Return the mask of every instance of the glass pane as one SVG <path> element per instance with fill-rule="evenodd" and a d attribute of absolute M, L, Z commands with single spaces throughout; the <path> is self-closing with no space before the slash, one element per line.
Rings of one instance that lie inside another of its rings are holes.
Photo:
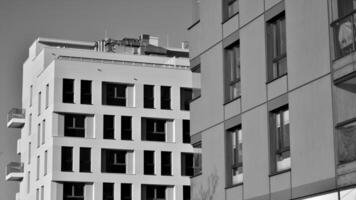
<path fill-rule="evenodd" d="M 286 53 L 286 33 L 285 18 L 282 18 L 279 22 L 279 27 L 280 25 L 279 29 L 280 43 L 279 42 L 280 46 L 280 50 L 279 55 L 282 55 Z"/>
<path fill-rule="evenodd" d="M 334 35 L 335 45 L 336 57 L 340 57 L 348 54 L 353 51 L 353 41 L 354 43 L 353 34 L 353 20 L 352 16 L 346 18 L 335 24 L 334 29 Z"/>
<path fill-rule="evenodd" d="M 350 162 L 356 160 L 356 123 L 352 123 L 338 129 L 339 155 L 339 162 L 342 163 Z"/>
<path fill-rule="evenodd" d="M 340 200 L 355 200 L 356 198 L 356 188 L 354 188 L 350 189 L 344 190 L 340 192 Z"/>
<path fill-rule="evenodd" d="M 312 197 L 303 199 L 304 200 L 338 200 L 338 195 L 335 191 L 335 193 L 333 193 L 322 195 Z"/>
<path fill-rule="evenodd" d="M 279 60 L 278 61 L 278 70 L 277 74 L 278 72 L 278 77 L 283 75 L 287 73 L 287 58 L 286 56 L 284 57 Z"/>

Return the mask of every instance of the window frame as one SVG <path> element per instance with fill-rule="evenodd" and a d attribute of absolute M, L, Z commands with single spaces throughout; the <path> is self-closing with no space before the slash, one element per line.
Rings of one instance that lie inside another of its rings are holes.
<path fill-rule="evenodd" d="M 161 86 L 160 89 L 161 94 L 159 95 L 161 95 L 160 102 L 161 100 L 160 105 L 161 103 L 160 108 L 163 110 L 169 110 L 173 109 L 171 107 L 171 87 L 169 86 Z M 164 92 L 168 93 L 168 97 L 164 96 L 163 93 L 166 93 Z M 168 104 L 165 103 L 169 102 L 168 103 Z M 167 91 L 164 91 L 165 90 Z"/>
<path fill-rule="evenodd" d="M 86 117 L 88 116 L 81 114 L 65 114 L 64 117 L 64 136 L 67 137 L 78 137 L 85 138 L 86 132 Z M 79 133 L 75 133 L 75 135 L 71 134 L 70 136 L 69 133 L 66 131 L 71 131 L 76 130 L 83 131 L 83 133 L 77 134 Z M 77 126 L 77 120 L 83 120 L 83 126 Z M 66 123 L 70 121 L 71 121 L 71 124 L 68 124 Z M 71 120 L 69 119 L 66 118 L 71 118 Z M 79 117 L 79 119 L 76 118 Z M 71 126 L 66 126 L 69 125 Z"/>
<path fill-rule="evenodd" d="M 241 97 L 241 77 L 240 46 L 240 41 L 238 40 L 234 42 L 225 47 L 224 48 L 224 81 L 225 103 L 228 103 L 233 101 Z M 236 96 L 233 94 L 235 89 L 237 92 Z"/>
<path fill-rule="evenodd" d="M 61 171 L 64 172 L 73 172 L 73 147 L 67 146 L 62 146 L 61 149 Z M 66 157 L 64 154 L 65 151 L 69 151 L 65 153 L 69 153 Z M 70 164 L 70 168 L 69 166 Z M 69 155 L 71 156 L 68 156 Z"/>
<path fill-rule="evenodd" d="M 143 87 L 143 107 L 147 109 L 154 109 L 155 107 L 155 103 L 154 98 L 155 94 L 154 87 L 155 89 L 154 85 L 146 85 L 146 83 Z M 152 93 L 152 95 L 149 94 Z"/>
<path fill-rule="evenodd" d="M 74 79 L 63 78 L 62 83 L 62 103 L 74 103 Z M 68 88 L 65 87 L 67 85 Z M 70 87 L 72 88 L 69 89 L 69 87 Z M 70 95 L 70 99 L 69 97 Z M 69 99 L 66 99 L 67 98 Z"/>
<path fill-rule="evenodd" d="M 221 23 L 224 23 L 235 16 L 235 15 L 239 14 L 239 0 L 222 0 L 222 6 L 223 22 Z M 235 5 L 236 6 L 237 6 L 236 10 L 230 13 L 230 9 L 233 9 Z"/>
<path fill-rule="evenodd" d="M 92 81 L 90 80 L 81 80 L 80 84 L 80 103 L 82 104 L 91 105 L 92 103 Z M 89 87 L 89 89 L 87 88 L 85 87 Z"/>

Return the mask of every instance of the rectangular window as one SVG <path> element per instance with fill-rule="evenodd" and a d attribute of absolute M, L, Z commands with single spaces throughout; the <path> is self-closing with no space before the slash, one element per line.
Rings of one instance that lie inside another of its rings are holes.
<path fill-rule="evenodd" d="M 81 94 L 80 98 L 81 104 L 91 104 L 92 102 L 92 88 L 91 81 L 87 80 L 81 80 Z"/>
<path fill-rule="evenodd" d="M 32 106 L 33 92 L 33 85 L 31 85 L 30 88 L 29 101 L 29 106 L 31 107 Z"/>
<path fill-rule="evenodd" d="M 63 79 L 63 83 L 62 98 L 63 103 L 74 103 L 74 79 Z"/>
<path fill-rule="evenodd" d="M 224 20 L 227 20 L 233 16 L 237 13 L 238 13 L 239 9 L 239 4 L 238 6 L 239 1 L 237 0 L 223 0 L 223 16 Z"/>
<path fill-rule="evenodd" d="M 61 171 L 72 171 L 73 163 L 73 147 L 67 147 L 63 146 L 61 149 Z"/>
<path fill-rule="evenodd" d="M 85 115 L 73 114 L 66 114 L 64 117 L 64 127 L 65 125 L 64 132 L 64 136 L 75 137 L 85 137 Z"/>
<path fill-rule="evenodd" d="M 126 173 L 127 169 L 127 159 L 126 159 L 128 151 L 124 150 L 116 150 L 106 149 L 102 149 L 102 172 L 111 173 Z"/>
<path fill-rule="evenodd" d="M 147 192 L 144 192 L 146 193 L 141 192 L 142 195 L 146 195 L 141 199 L 152 200 L 165 200 L 166 198 L 166 192 L 167 187 L 166 186 L 156 185 L 142 185 L 142 190 Z"/>
<path fill-rule="evenodd" d="M 154 86 L 152 85 L 144 85 L 144 108 L 154 108 Z"/>
<path fill-rule="evenodd" d="M 200 0 L 192 0 L 192 24 L 193 24 L 197 23 L 200 19 Z"/>
<path fill-rule="evenodd" d="M 103 200 L 114 200 L 114 183 L 103 183 Z"/>
<path fill-rule="evenodd" d="M 114 115 L 104 115 L 104 121 L 103 125 L 104 123 L 103 130 L 103 138 L 106 139 L 114 139 Z"/>
<path fill-rule="evenodd" d="M 32 129 L 32 113 L 30 113 L 29 116 L 29 122 L 28 127 L 29 125 L 28 131 L 29 129 L 28 135 L 31 135 Z"/>
<path fill-rule="evenodd" d="M 184 176 L 193 176 L 194 174 L 194 169 L 193 158 L 193 154 L 191 153 L 181 153 L 181 175 Z"/>
<path fill-rule="evenodd" d="M 336 128 L 337 133 L 338 137 L 338 158 L 339 164 L 343 164 L 355 161 L 356 159 L 356 150 L 355 152 L 356 146 L 356 121 L 354 120 L 349 120 L 345 122 L 347 123 L 341 123 L 341 125 L 337 125 Z"/>
<path fill-rule="evenodd" d="M 188 120 L 183 120 L 183 143 L 190 143 L 190 121 Z"/>
<path fill-rule="evenodd" d="M 32 163 L 31 162 L 31 142 L 29 142 L 28 145 L 28 164 Z"/>
<path fill-rule="evenodd" d="M 193 84 L 192 93 L 192 99 L 196 99 L 200 97 L 201 95 L 201 67 L 200 63 L 198 64 L 192 68 L 191 67 L 192 75 L 192 86 Z"/>
<path fill-rule="evenodd" d="M 102 104 L 105 105 L 123 106 L 127 106 L 127 100 L 128 96 L 127 91 L 128 85 L 124 84 L 117 83 L 113 83 L 103 82 L 102 85 Z"/>
<path fill-rule="evenodd" d="M 45 90 L 46 94 L 45 99 L 46 97 L 45 102 L 45 108 L 47 109 L 49 105 L 49 84 L 47 84 L 46 87 L 46 92 Z"/>
<path fill-rule="evenodd" d="M 121 183 L 121 200 L 132 200 L 132 185 L 127 183 Z"/>
<path fill-rule="evenodd" d="M 165 142 L 166 140 L 166 125 L 167 121 L 162 119 L 156 119 L 142 118 L 142 132 L 141 130 L 142 136 L 142 140 L 153 141 L 158 141 Z"/>
<path fill-rule="evenodd" d="M 166 152 L 162 151 L 161 154 L 161 175 L 172 175 L 172 165 L 171 152 Z"/>
<path fill-rule="evenodd" d="M 47 170 L 48 166 L 47 168 L 48 164 L 48 151 L 47 149 L 44 153 L 44 176 L 47 175 L 47 172 L 48 168 Z"/>
<path fill-rule="evenodd" d="M 184 185 L 183 188 L 183 200 L 191 200 L 190 193 L 191 193 L 190 189 L 191 190 L 189 185 Z"/>
<path fill-rule="evenodd" d="M 154 151 L 144 151 L 144 174 L 147 175 L 154 175 L 155 173 L 155 160 Z"/>
<path fill-rule="evenodd" d="M 171 88 L 168 86 L 161 86 L 161 109 L 171 109 Z"/>
<path fill-rule="evenodd" d="M 40 122 L 37 126 L 37 148 L 39 148 L 41 143 L 41 126 Z"/>
<path fill-rule="evenodd" d="M 84 200 L 84 188 L 85 184 L 84 183 L 80 183 L 76 182 L 77 183 L 69 182 L 64 182 L 63 185 L 63 200 Z"/>
<path fill-rule="evenodd" d="M 41 200 L 44 200 L 44 186 L 41 186 Z"/>
<path fill-rule="evenodd" d="M 180 91 L 180 106 L 181 110 L 190 110 L 190 103 L 192 99 L 192 89 L 188 88 L 181 88 Z"/>
<path fill-rule="evenodd" d="M 129 116 L 121 116 L 121 140 L 132 140 L 132 118 Z"/>
<path fill-rule="evenodd" d="M 229 180 L 229 186 L 244 182 L 243 181 L 243 176 L 242 147 L 242 131 L 241 126 L 240 126 L 227 130 L 227 142 L 231 142 L 226 146 L 227 148 L 227 152 L 230 158 L 231 159 L 227 160 L 227 165 L 230 166 L 231 174 L 231 180 Z"/>
<path fill-rule="evenodd" d="M 31 174 L 29 170 L 27 173 L 27 193 L 31 192 L 30 191 L 31 185 Z"/>
<path fill-rule="evenodd" d="M 39 92 L 38 95 L 38 116 L 41 115 L 41 92 Z"/>
<path fill-rule="evenodd" d="M 37 159 L 37 165 L 36 168 L 37 166 L 36 170 L 37 168 L 36 173 L 36 180 L 39 180 L 40 168 L 40 158 L 38 155 L 36 161 Z"/>
<path fill-rule="evenodd" d="M 271 167 L 272 173 L 279 172 L 285 170 L 290 169 L 291 164 L 290 153 L 290 146 L 289 123 L 289 111 L 288 106 L 284 106 L 271 112 L 270 115 L 270 139 L 271 145 L 270 143 L 271 151 Z"/>
<path fill-rule="evenodd" d="M 240 43 L 236 42 L 224 49 L 225 59 L 224 66 L 225 64 L 225 70 L 224 68 L 225 76 L 225 102 L 228 102 L 239 97 L 241 94 L 241 87 L 240 82 L 241 84 L 240 67 L 240 51 L 239 44 Z"/>
<path fill-rule="evenodd" d="M 40 192 L 38 187 L 36 190 L 36 200 L 40 200 Z"/>
<path fill-rule="evenodd" d="M 46 133 L 45 135 L 46 129 L 46 121 L 45 118 L 42 122 L 42 144 L 45 144 L 45 140 L 46 138 L 45 139 L 46 135 L 45 137 Z"/>
<path fill-rule="evenodd" d="M 287 73 L 287 63 L 286 40 L 286 29 L 285 16 L 284 12 L 267 22 L 267 63 L 268 81 L 271 81 L 280 77 Z"/>
<path fill-rule="evenodd" d="M 91 149 L 89 148 L 80 147 L 80 164 L 79 169 L 80 167 L 79 171 L 82 172 L 90 172 L 91 170 Z"/>
<path fill-rule="evenodd" d="M 355 10 L 356 8 L 356 4 L 355 0 L 337 0 L 338 14 L 339 18 L 340 18 L 349 14 Z"/>

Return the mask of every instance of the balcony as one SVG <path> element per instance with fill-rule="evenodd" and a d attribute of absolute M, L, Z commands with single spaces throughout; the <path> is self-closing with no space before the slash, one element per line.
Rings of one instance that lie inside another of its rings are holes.
<path fill-rule="evenodd" d="M 7 127 L 10 128 L 22 128 L 24 126 L 25 122 L 25 111 L 24 109 L 14 108 L 10 110 L 7 117 Z"/>
<path fill-rule="evenodd" d="M 6 167 L 6 181 L 21 181 L 23 179 L 24 173 L 24 168 L 23 163 L 15 162 L 10 162 Z"/>

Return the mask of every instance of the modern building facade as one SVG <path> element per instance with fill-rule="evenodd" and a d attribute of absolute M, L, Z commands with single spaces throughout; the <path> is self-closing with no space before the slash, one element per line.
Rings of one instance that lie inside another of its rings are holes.
<path fill-rule="evenodd" d="M 355 123 L 356 119 L 355 26 L 355 9 L 356 4 L 354 0 L 194 0 L 193 5 L 193 23 L 189 28 L 191 69 L 193 73 L 193 88 L 202 88 L 194 96 L 191 106 L 191 137 L 193 146 L 201 146 L 202 158 L 202 172 L 192 177 L 192 199 L 229 200 L 287 200 L 291 199 L 316 200 L 356 200 L 356 139 Z"/>
<path fill-rule="evenodd" d="M 192 76 L 189 67 L 188 50 L 184 48 L 163 48 L 158 45 L 158 38 L 143 34 L 139 39 L 127 38 L 120 40 L 107 39 L 96 42 L 71 41 L 45 38 L 38 38 L 29 49 L 29 56 L 23 66 L 23 82 L 22 109 L 14 109 L 9 113 L 8 127 L 21 128 L 21 137 L 18 141 L 17 151 L 21 158 L 21 163 L 9 163 L 6 179 L 10 181 L 20 181 L 20 191 L 16 196 L 16 200 L 125 200 L 190 199 L 190 177 L 193 172 L 193 149 L 190 143 L 189 103 L 192 97 Z"/>

